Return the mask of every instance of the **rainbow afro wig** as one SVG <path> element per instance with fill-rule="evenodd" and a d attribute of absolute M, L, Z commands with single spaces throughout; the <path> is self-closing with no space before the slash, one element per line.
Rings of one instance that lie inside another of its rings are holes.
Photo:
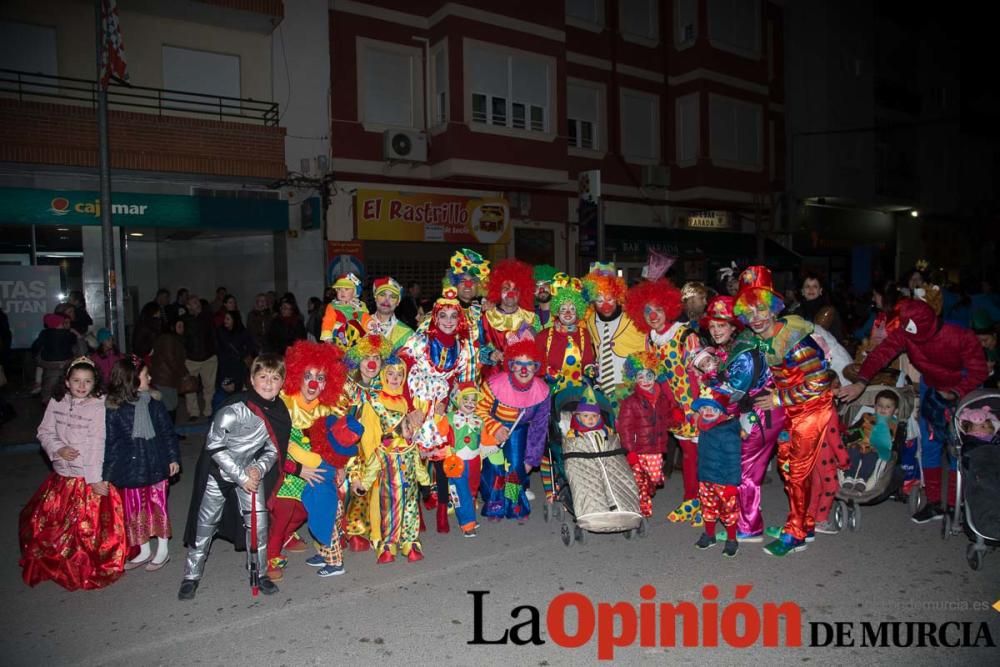
<path fill-rule="evenodd" d="M 602 296 L 614 298 L 621 305 L 625 300 L 627 289 L 625 280 L 619 276 L 613 264 L 595 263 L 591 265 L 590 271 L 583 279 L 585 293 L 590 301 L 596 300 L 598 296 Z"/>
<path fill-rule="evenodd" d="M 348 351 L 346 357 L 346 362 L 351 370 L 357 370 L 363 359 L 373 356 L 378 356 L 383 362 L 390 356 L 391 350 L 391 345 L 388 339 L 382 336 L 375 334 L 368 334 L 358 340 Z"/>
<path fill-rule="evenodd" d="M 780 295 L 773 290 L 773 283 L 770 270 L 763 266 L 751 266 L 742 272 L 739 278 L 740 287 L 733 310 L 735 315 L 744 323 L 748 323 L 752 318 L 752 313 L 763 305 L 772 313 L 776 315 L 784 309 L 784 302 Z"/>
<path fill-rule="evenodd" d="M 659 358 L 654 352 L 648 351 L 643 351 L 629 355 L 626 359 L 623 368 L 624 377 L 630 386 L 635 383 L 639 371 L 644 370 L 653 371 L 656 382 L 660 383 L 666 380 L 666 375 L 664 371 L 664 367 Z"/>

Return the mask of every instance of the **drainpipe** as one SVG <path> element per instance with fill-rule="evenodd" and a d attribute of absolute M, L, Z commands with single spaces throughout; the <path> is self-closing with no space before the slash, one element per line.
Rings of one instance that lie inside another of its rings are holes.
<path fill-rule="evenodd" d="M 431 101 L 429 93 L 430 88 L 429 83 L 430 74 L 429 69 L 429 39 L 424 37 L 416 36 L 412 36 L 411 40 L 423 43 L 423 67 L 424 71 L 423 82 L 424 112 L 423 127 L 428 143 L 430 143 L 429 131 L 431 112 Z"/>

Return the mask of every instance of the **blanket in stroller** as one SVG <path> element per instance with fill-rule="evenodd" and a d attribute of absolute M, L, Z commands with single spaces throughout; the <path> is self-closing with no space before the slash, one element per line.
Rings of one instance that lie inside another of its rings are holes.
<path fill-rule="evenodd" d="M 1000 464 L 1000 444 L 987 444 L 970 450 L 965 456 L 966 483 L 965 498 L 968 513 L 977 531 L 989 539 L 1000 539 Z"/>
<path fill-rule="evenodd" d="M 578 525 L 591 532 L 617 532 L 637 528 L 642 518 L 639 506 L 638 492 L 632 470 L 628 465 L 617 435 L 606 435 L 602 430 L 569 436 L 563 442 L 563 456 L 572 498 L 573 511 Z"/>

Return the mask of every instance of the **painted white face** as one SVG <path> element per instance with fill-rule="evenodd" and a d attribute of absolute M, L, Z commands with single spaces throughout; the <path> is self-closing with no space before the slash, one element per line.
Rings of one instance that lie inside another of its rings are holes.
<path fill-rule="evenodd" d="M 309 368 L 304 372 L 300 392 L 304 399 L 310 402 L 317 399 L 325 389 L 326 383 L 326 373 L 316 368 Z"/>
<path fill-rule="evenodd" d="M 505 281 L 501 286 L 501 306 L 506 310 L 510 311 L 515 309 L 519 306 L 520 291 L 512 281 Z"/>
<path fill-rule="evenodd" d="M 765 338 L 769 338 L 773 335 L 772 332 L 776 318 L 774 313 L 770 310 L 766 304 L 758 304 L 753 310 L 748 326 L 757 335 Z"/>
<path fill-rule="evenodd" d="M 559 321 L 564 325 L 570 325 L 575 324 L 578 320 L 578 316 L 576 306 L 571 303 L 565 303 L 560 306 L 558 313 Z"/>
<path fill-rule="evenodd" d="M 655 375 L 652 370 L 642 369 L 636 373 L 636 382 L 638 387 L 647 392 L 651 392 L 655 385 Z"/>
<path fill-rule="evenodd" d="M 458 326 L 460 313 L 456 308 L 444 308 L 439 311 L 435 321 L 437 329 L 443 333 L 449 335 L 454 333 Z"/>
<path fill-rule="evenodd" d="M 595 307 L 599 314 L 605 317 L 608 317 L 614 313 L 618 305 L 617 301 L 613 296 L 599 295 L 598 296 L 595 301 Z"/>
<path fill-rule="evenodd" d="M 256 393 L 262 398 L 266 400 L 273 400 L 278 394 L 284 382 L 284 377 L 275 371 L 265 368 L 258 371 L 251 379 L 251 383 Z"/>

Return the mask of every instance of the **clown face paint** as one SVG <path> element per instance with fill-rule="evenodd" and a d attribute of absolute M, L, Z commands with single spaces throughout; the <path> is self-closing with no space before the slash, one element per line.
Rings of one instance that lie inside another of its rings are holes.
<path fill-rule="evenodd" d="M 380 357 L 376 355 L 372 355 L 362 359 L 359 368 L 360 374 L 363 380 L 369 382 L 378 376 L 381 370 L 382 363 Z"/>
<path fill-rule="evenodd" d="M 476 279 L 466 276 L 458 283 L 457 288 L 458 298 L 464 302 L 470 302 L 475 297 L 478 290 L 478 282 Z"/>
<path fill-rule="evenodd" d="M 378 313 L 387 317 L 393 314 L 395 309 L 399 302 L 399 298 L 389 291 L 384 291 L 375 296 L 376 305 L 376 309 Z"/>
<path fill-rule="evenodd" d="M 529 384 L 534 377 L 539 367 L 539 364 L 527 356 L 522 355 L 509 362 L 508 367 L 510 372 L 514 379 L 518 384 L 525 385 Z"/>
<path fill-rule="evenodd" d="M 435 321 L 436 328 L 443 333 L 447 335 L 453 334 L 456 330 L 458 326 L 460 313 L 456 308 L 443 308 L 438 314 Z"/>
<path fill-rule="evenodd" d="M 511 312 L 517 309 L 519 304 L 520 292 L 516 287 L 514 283 L 510 281 L 504 281 L 501 286 L 501 307 L 506 311 Z"/>
<path fill-rule="evenodd" d="M 595 301 L 595 306 L 598 313 L 605 317 L 610 317 L 615 311 L 618 306 L 618 302 L 614 297 L 602 295 L 599 295 Z"/>
<path fill-rule="evenodd" d="M 652 304 L 647 304 L 644 309 L 644 316 L 646 323 L 653 331 L 662 332 L 666 327 L 666 319 L 664 310 L 660 307 Z"/>
<path fill-rule="evenodd" d="M 730 323 L 718 320 L 710 320 L 708 324 L 709 333 L 713 341 L 717 345 L 724 345 L 729 342 L 736 330 L 736 327 Z"/>
<path fill-rule="evenodd" d="M 642 369 L 636 373 L 636 383 L 639 388 L 647 392 L 651 392 L 655 385 L 655 375 L 652 370 Z"/>
<path fill-rule="evenodd" d="M 572 325 L 576 323 L 578 319 L 578 316 L 575 305 L 571 303 L 564 303 L 559 307 L 558 316 L 559 322 L 564 325 Z"/>
<path fill-rule="evenodd" d="M 479 399 L 476 394 L 469 393 L 462 396 L 459 401 L 458 405 L 460 412 L 468 415 L 474 412 Z"/>
<path fill-rule="evenodd" d="M 306 401 L 310 402 L 317 399 L 324 390 L 326 385 L 326 373 L 316 368 L 309 368 L 304 373 L 300 391 L 302 396 Z"/>
<path fill-rule="evenodd" d="M 748 324 L 749 328 L 757 335 L 763 338 L 771 338 L 774 334 L 774 330 L 776 318 L 775 314 L 771 311 L 767 304 L 757 304 L 752 311 L 751 318 Z"/>

